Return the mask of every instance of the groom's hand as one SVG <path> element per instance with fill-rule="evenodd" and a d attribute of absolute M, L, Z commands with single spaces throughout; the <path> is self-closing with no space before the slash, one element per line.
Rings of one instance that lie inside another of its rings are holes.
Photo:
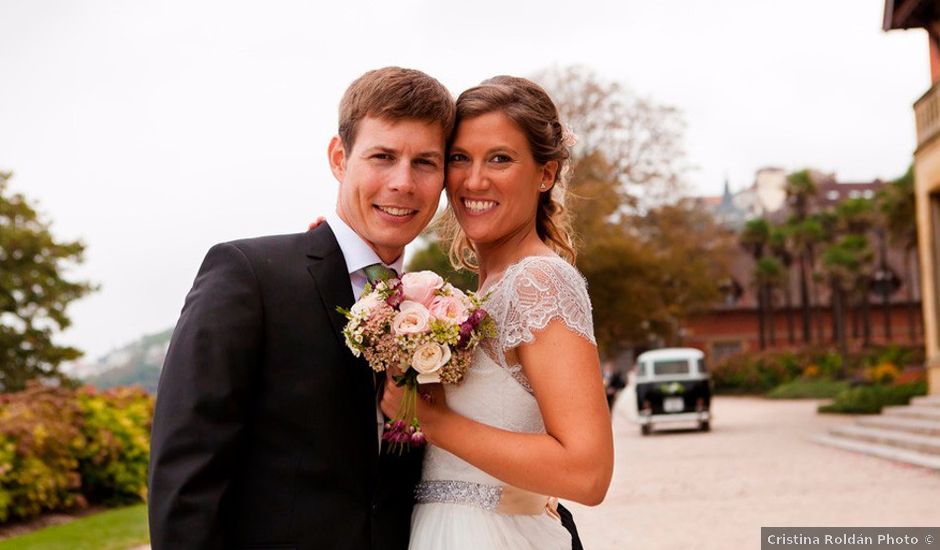
<path fill-rule="evenodd" d="M 308 225 L 308 231 L 311 231 L 315 229 L 326 220 L 324 216 L 318 216 L 313 222 Z"/>

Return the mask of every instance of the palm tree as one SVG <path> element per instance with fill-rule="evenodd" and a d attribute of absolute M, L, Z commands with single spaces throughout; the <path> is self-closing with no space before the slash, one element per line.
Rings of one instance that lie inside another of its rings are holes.
<path fill-rule="evenodd" d="M 762 218 L 755 218 L 746 223 L 739 237 L 739 242 L 742 247 L 751 254 L 757 264 L 763 257 L 769 239 L 770 227 L 766 219 Z M 759 348 L 762 350 L 766 349 L 766 330 L 765 319 L 767 307 L 765 292 L 761 283 L 756 281 L 757 285 L 758 316 L 759 332 Z"/>
<path fill-rule="evenodd" d="M 790 227 L 785 225 L 771 227 L 769 238 L 769 246 L 774 258 L 781 264 L 781 278 L 776 284 L 782 288 L 786 311 L 787 329 L 787 342 L 792 345 L 795 343 L 794 328 L 795 324 L 790 281 L 791 266 L 793 265 L 793 254 L 791 253 L 792 239 L 790 239 Z"/>
<path fill-rule="evenodd" d="M 803 340 L 805 344 L 811 342 L 811 309 L 809 285 L 810 281 L 810 273 L 813 263 L 813 245 L 819 242 L 821 238 L 814 225 L 806 226 L 805 223 L 808 219 L 810 202 L 817 192 L 816 185 L 807 169 L 789 175 L 785 188 L 788 202 L 794 213 L 789 223 L 795 230 L 790 234 L 794 241 L 794 250 L 798 259 L 799 271 L 800 305 L 801 303 Z"/>
<path fill-rule="evenodd" d="M 857 198 L 847 200 L 837 205 L 835 209 L 836 220 L 841 233 L 847 237 L 852 236 L 858 236 L 864 238 L 864 247 L 859 249 L 860 242 L 852 241 L 857 247 L 849 250 L 857 255 L 865 248 L 865 254 L 872 253 L 867 243 L 867 236 L 875 222 L 874 202 L 869 199 Z M 856 301 L 860 303 L 863 328 L 863 342 L 866 347 L 870 345 L 871 341 L 870 294 L 872 268 L 871 257 L 857 257 L 842 281 L 849 286 L 849 291 L 856 295 Z M 858 336 L 858 310 L 853 306 L 853 338 Z"/>
<path fill-rule="evenodd" d="M 784 265 L 780 260 L 771 256 L 758 259 L 755 266 L 755 283 L 762 298 L 762 303 L 764 304 L 763 313 L 766 317 L 765 326 L 769 327 L 769 338 L 771 347 L 776 345 L 776 323 L 774 315 L 773 294 L 774 289 L 780 287 L 786 278 Z"/>
<path fill-rule="evenodd" d="M 858 279 L 871 263 L 873 255 L 866 236 L 859 234 L 847 234 L 828 247 L 823 253 L 822 263 L 824 271 L 830 282 L 832 290 L 833 322 L 834 337 L 844 361 L 847 356 L 847 340 L 844 321 L 845 317 L 844 313 L 846 293 L 857 287 Z"/>
<path fill-rule="evenodd" d="M 917 321 L 915 308 L 914 285 L 913 277 L 919 268 L 917 255 L 915 253 L 918 241 L 916 221 L 916 211 L 913 167 L 912 165 L 904 175 L 885 186 L 879 194 L 878 201 L 882 219 L 890 239 L 895 243 L 903 247 L 905 260 L 904 284 L 907 289 L 909 339 L 913 342 L 916 338 Z"/>
<path fill-rule="evenodd" d="M 820 211 L 811 215 L 809 219 L 814 224 L 818 226 L 820 239 L 813 246 L 813 259 L 815 259 L 815 250 L 820 249 L 825 251 L 826 247 L 832 246 L 838 238 L 838 221 L 833 211 Z M 825 266 L 821 260 L 819 265 L 813 264 L 817 269 L 812 274 L 812 291 L 815 303 L 822 307 L 822 300 L 820 296 L 820 287 L 828 281 L 831 288 L 831 279 L 828 274 Z M 823 314 L 821 309 L 816 317 L 817 338 L 820 343 L 824 343 L 824 323 Z M 836 335 L 835 326 L 835 317 L 833 313 L 832 318 L 833 327 L 832 334 L 834 340 Z M 831 306 L 835 306 L 830 297 Z"/>

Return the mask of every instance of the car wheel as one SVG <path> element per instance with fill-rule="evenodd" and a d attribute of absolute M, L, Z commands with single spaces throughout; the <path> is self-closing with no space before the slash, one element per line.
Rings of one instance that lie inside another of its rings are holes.
<path fill-rule="evenodd" d="M 651 431 L 651 425 L 649 424 L 643 424 L 641 427 L 641 434 L 644 436 L 650 435 Z"/>
<path fill-rule="evenodd" d="M 706 420 L 707 421 L 703 421 L 699 422 L 699 429 L 704 432 L 706 432 L 710 431 L 710 422 Z"/>

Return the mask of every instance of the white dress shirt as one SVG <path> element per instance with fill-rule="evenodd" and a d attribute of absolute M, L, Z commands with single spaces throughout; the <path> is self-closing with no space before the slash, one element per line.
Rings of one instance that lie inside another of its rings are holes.
<path fill-rule="evenodd" d="M 373 264 L 380 263 L 400 274 L 403 268 L 404 253 L 391 265 L 384 263 L 372 248 L 334 212 L 326 216 L 326 220 L 332 230 L 345 259 L 352 289 L 355 299 L 359 299 L 368 279 L 363 269 Z M 379 441 L 379 448 L 381 448 L 381 439 L 384 429 L 384 416 L 381 410 L 378 398 L 378 394 L 376 391 L 376 408 L 377 430 Z"/>

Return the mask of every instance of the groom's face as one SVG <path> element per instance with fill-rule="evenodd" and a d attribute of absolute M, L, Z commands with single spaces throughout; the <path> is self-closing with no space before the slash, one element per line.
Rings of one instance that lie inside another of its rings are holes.
<path fill-rule="evenodd" d="M 338 137 L 334 137 L 329 146 L 329 158 L 332 170 L 340 185 L 336 214 L 372 247 L 383 261 L 390 264 L 401 255 L 405 245 L 412 241 L 428 224 L 435 214 L 443 187 L 445 140 L 443 128 L 437 123 L 409 119 L 394 121 L 370 117 L 360 120 L 352 148 L 347 148 Z"/>

